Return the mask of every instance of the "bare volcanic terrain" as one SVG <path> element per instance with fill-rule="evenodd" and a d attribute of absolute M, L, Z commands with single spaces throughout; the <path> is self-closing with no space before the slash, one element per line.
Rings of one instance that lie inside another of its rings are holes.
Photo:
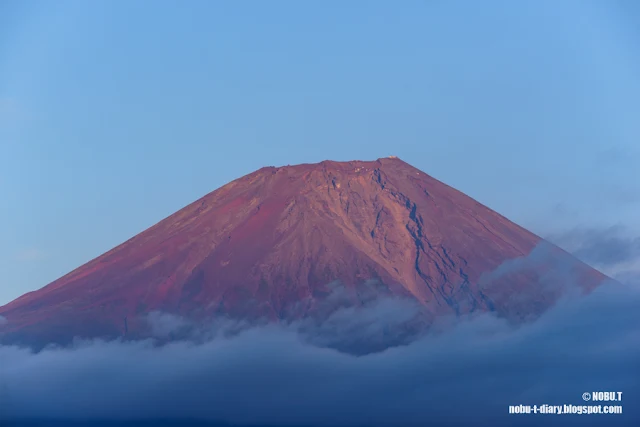
<path fill-rule="evenodd" d="M 302 318 L 331 291 L 332 284 L 341 283 L 358 302 L 358 287 L 364 283 L 376 283 L 376 293 L 407 297 L 418 302 L 431 317 L 491 310 L 510 318 L 524 318 L 541 312 L 555 301 L 563 284 L 548 282 L 550 271 L 567 262 L 585 290 L 595 287 L 606 277 L 549 244 L 547 257 L 540 262 L 498 275 L 508 260 L 527 259 L 542 242 L 540 238 L 458 191 L 446 185 L 397 158 L 384 158 L 373 161 L 332 162 L 281 167 L 266 167 L 238 179 L 214 191 L 120 245 L 39 290 L 27 294 L 0 308 L 0 315 L 6 319 L 0 327 L 0 338 L 6 343 L 20 338 L 32 342 L 66 342 L 74 336 L 105 337 L 143 333 L 142 317 L 154 310 L 201 318 L 218 314 L 275 320 L 290 317 Z"/>

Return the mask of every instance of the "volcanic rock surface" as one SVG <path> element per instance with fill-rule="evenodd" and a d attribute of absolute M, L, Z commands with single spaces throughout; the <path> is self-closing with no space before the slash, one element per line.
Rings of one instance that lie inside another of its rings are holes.
<path fill-rule="evenodd" d="M 597 286 L 606 277 L 548 243 L 545 256 L 532 264 L 523 261 L 521 267 L 495 275 L 510 260 L 527 260 L 544 241 L 490 209 L 397 158 L 383 158 L 375 161 L 325 162 L 283 167 L 265 167 L 219 188 L 120 245 L 39 290 L 24 295 L 0 308 L 0 315 L 7 319 L 0 328 L 2 342 L 68 342 L 73 336 L 94 337 L 114 337 L 124 334 L 143 334 L 142 316 L 154 311 L 204 318 L 221 314 L 246 318 L 303 318 L 332 291 L 332 284 L 342 283 L 357 304 L 360 285 L 373 283 L 380 295 L 402 296 L 416 301 L 431 318 L 445 314 L 458 315 L 475 311 L 495 311 L 509 318 L 523 318 L 540 313 L 558 298 L 562 284 L 549 273 L 568 262 L 573 276 L 587 290 Z"/>

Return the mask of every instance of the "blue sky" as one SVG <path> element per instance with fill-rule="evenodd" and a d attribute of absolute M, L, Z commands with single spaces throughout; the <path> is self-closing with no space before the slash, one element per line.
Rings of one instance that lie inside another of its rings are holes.
<path fill-rule="evenodd" d="M 412 1 L 288 2 L 138 1 L 0 1 L 0 304 L 44 285 L 125 240 L 211 190 L 263 166 L 334 160 L 371 159 L 395 154 L 429 174 L 457 188 L 540 235 L 556 236 L 558 241 L 592 240 L 595 232 L 607 241 L 628 244 L 624 266 L 609 265 L 614 271 L 640 269 L 640 140 L 640 7 L 633 1 Z"/>

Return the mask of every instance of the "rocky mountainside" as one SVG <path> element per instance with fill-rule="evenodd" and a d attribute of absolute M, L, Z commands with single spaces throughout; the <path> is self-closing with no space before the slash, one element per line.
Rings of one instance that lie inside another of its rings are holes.
<path fill-rule="evenodd" d="M 0 327 L 0 338 L 6 342 L 26 337 L 33 342 L 64 342 L 75 336 L 116 336 L 125 333 L 143 333 L 142 315 L 157 310 L 193 317 L 205 317 L 223 313 L 232 316 L 275 319 L 304 316 L 330 293 L 332 284 L 341 283 L 357 302 L 359 285 L 375 283 L 376 293 L 414 298 L 431 317 L 491 310 L 511 318 L 523 318 L 541 312 L 557 298 L 564 279 L 549 274 L 567 264 L 573 276 L 585 289 L 591 289 L 606 277 L 551 245 L 547 245 L 543 256 L 534 256 L 543 240 L 476 201 L 397 158 L 384 158 L 373 161 L 332 162 L 263 168 L 219 188 L 106 253 L 39 290 L 25 295 L 0 308 L 5 321 Z"/>

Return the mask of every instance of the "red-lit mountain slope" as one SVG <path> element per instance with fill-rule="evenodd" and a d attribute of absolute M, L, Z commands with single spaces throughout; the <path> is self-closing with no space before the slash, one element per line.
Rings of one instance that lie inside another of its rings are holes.
<path fill-rule="evenodd" d="M 552 245 L 546 258 L 508 274 L 488 275 L 508 260 L 529 255 L 541 239 L 465 195 L 396 158 L 385 158 L 374 161 L 326 162 L 283 167 L 266 167 L 217 189 L 117 247 L 37 291 L 25 295 L 0 308 L 0 315 L 8 319 L 0 328 L 5 340 L 23 334 L 38 340 L 66 341 L 70 336 L 112 336 L 121 334 L 126 316 L 130 332 L 140 328 L 139 317 L 155 309 L 191 316 L 203 316 L 218 313 L 276 319 L 291 315 L 304 317 L 306 306 L 326 296 L 329 283 L 339 280 L 349 289 L 370 279 L 377 279 L 387 293 L 415 297 L 431 315 L 463 313 L 475 310 L 495 310 L 508 316 L 520 317 L 540 312 L 554 301 L 562 284 L 548 283 L 549 272 L 557 267 L 555 260 L 573 262 L 572 269 L 580 283 L 590 289 L 606 278 Z M 493 276 L 489 287 L 478 285 L 486 281 Z"/>

